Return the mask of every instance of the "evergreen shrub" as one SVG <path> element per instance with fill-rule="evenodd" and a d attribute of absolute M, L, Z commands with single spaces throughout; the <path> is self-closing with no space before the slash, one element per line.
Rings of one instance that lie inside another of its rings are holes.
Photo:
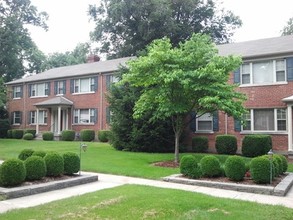
<path fill-rule="evenodd" d="M 73 130 L 64 130 L 63 132 L 62 130 L 61 139 L 64 141 L 74 141 L 75 137 L 75 131 Z"/>
<path fill-rule="evenodd" d="M 283 174 L 284 173 L 287 171 L 288 167 L 288 163 L 287 158 L 283 155 L 279 155 L 282 161 Z"/>
<path fill-rule="evenodd" d="M 33 140 L 34 137 L 33 134 L 29 133 L 27 133 L 23 135 L 23 139 L 26 140 Z"/>
<path fill-rule="evenodd" d="M 99 130 L 98 133 L 98 138 L 100 142 L 108 142 L 109 140 L 110 135 L 110 131 L 108 130 Z"/>
<path fill-rule="evenodd" d="M 243 140 L 242 143 L 242 155 L 246 157 L 255 157 L 263 155 L 266 155 L 272 147 L 272 140 L 270 135 L 246 135 Z"/>
<path fill-rule="evenodd" d="M 0 119 L 0 138 L 5 138 L 9 135 L 7 135 L 8 133 L 8 129 L 9 131 L 10 127 L 9 119 Z"/>
<path fill-rule="evenodd" d="M 199 165 L 198 162 L 194 156 L 190 155 L 186 155 L 182 157 L 180 161 L 180 173 L 186 176 L 196 179 L 201 177 L 201 170 Z"/>
<path fill-rule="evenodd" d="M 20 185 L 22 183 L 23 183 L 26 177 L 26 171 L 23 160 L 17 159 L 9 159 L 5 161 L 4 161 L 0 167 L 0 185 L 3 186 L 8 187 Z"/>
<path fill-rule="evenodd" d="M 268 157 L 260 156 L 252 159 L 250 163 L 250 170 L 251 176 L 254 182 L 263 184 L 270 183 L 271 167 L 271 163 Z M 274 178 L 274 175 L 271 176 Z"/>
<path fill-rule="evenodd" d="M 25 132 L 21 129 L 12 129 L 12 138 L 15 139 L 22 139 L 23 138 L 23 134 Z"/>
<path fill-rule="evenodd" d="M 24 129 L 24 134 L 25 134 L 29 133 L 33 135 L 33 138 L 37 137 L 36 136 L 36 130 L 34 129 L 26 129 L 25 131 Z"/>
<path fill-rule="evenodd" d="M 44 158 L 46 164 L 47 170 L 46 176 L 59 176 L 63 173 L 64 169 L 64 161 L 62 156 L 55 152 L 48 152 Z"/>
<path fill-rule="evenodd" d="M 23 161 L 24 161 L 31 156 L 32 156 L 32 155 L 34 152 L 34 150 L 30 149 L 23 149 L 18 156 L 18 159 L 22 160 Z"/>
<path fill-rule="evenodd" d="M 233 135 L 217 135 L 216 137 L 216 141 L 215 145 L 216 147 L 217 153 L 221 154 L 225 154 L 232 155 L 236 154 L 237 150 L 237 138 Z"/>
<path fill-rule="evenodd" d="M 208 150 L 208 137 L 204 136 L 197 136 L 192 138 L 192 151 L 198 153 L 206 153 Z"/>
<path fill-rule="evenodd" d="M 80 169 L 80 160 L 79 156 L 75 153 L 71 152 L 68 152 L 63 154 L 64 166 L 64 173 L 68 175 L 71 175 L 78 172 Z"/>
<path fill-rule="evenodd" d="M 44 151 L 38 150 L 40 151 L 34 151 L 32 155 L 33 156 L 38 156 L 44 158 L 46 154 L 46 152 Z"/>
<path fill-rule="evenodd" d="M 11 129 L 7 131 L 7 138 L 12 138 L 12 129 Z"/>
<path fill-rule="evenodd" d="M 53 141 L 54 139 L 54 133 L 49 131 L 45 132 L 43 132 L 42 137 L 44 141 Z"/>
<path fill-rule="evenodd" d="M 95 139 L 95 131 L 92 129 L 82 129 L 80 132 L 80 137 L 81 141 L 94 141 Z"/>
<path fill-rule="evenodd" d="M 45 162 L 43 158 L 39 156 L 32 156 L 28 158 L 24 161 L 24 162 L 26 170 L 26 179 L 29 180 L 39 180 L 46 176 L 46 166 Z"/>
<path fill-rule="evenodd" d="M 222 172 L 221 169 L 221 165 L 219 159 L 217 157 L 210 155 L 206 156 L 204 156 L 200 161 L 201 170 L 203 175 L 208 177 L 212 177 L 221 176 Z"/>
<path fill-rule="evenodd" d="M 225 172 L 225 175 L 230 179 L 234 181 L 239 181 L 243 180 L 246 172 L 246 169 L 244 159 L 239 156 L 230 156 L 226 159 L 224 168 Z"/>

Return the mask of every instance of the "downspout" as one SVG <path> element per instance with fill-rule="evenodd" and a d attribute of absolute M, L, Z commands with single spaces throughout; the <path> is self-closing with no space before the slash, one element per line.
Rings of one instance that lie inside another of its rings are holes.
<path fill-rule="evenodd" d="M 22 93 L 23 97 L 23 129 L 27 128 L 26 127 L 26 122 L 27 116 L 26 109 L 25 92 L 23 92 L 28 90 L 25 88 L 25 84 L 23 81 L 23 89 Z"/>
<path fill-rule="evenodd" d="M 99 73 L 101 85 L 100 88 L 101 86 L 100 93 L 100 106 L 98 110 L 98 113 L 100 113 L 100 117 L 98 117 L 98 121 L 100 118 L 100 130 L 102 130 L 103 122 L 103 77 L 102 73 Z"/>

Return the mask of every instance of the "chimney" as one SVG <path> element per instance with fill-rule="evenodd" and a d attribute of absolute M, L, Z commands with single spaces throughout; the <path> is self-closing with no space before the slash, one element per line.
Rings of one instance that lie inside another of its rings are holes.
<path fill-rule="evenodd" d="M 90 55 L 89 55 L 87 59 L 87 63 L 91 63 L 100 61 L 100 57 L 98 55 L 94 55 L 92 54 Z"/>

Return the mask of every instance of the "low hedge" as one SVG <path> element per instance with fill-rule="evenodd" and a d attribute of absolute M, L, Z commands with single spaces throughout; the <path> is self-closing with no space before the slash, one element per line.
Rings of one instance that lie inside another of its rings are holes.
<path fill-rule="evenodd" d="M 73 130 L 66 130 L 62 131 L 61 137 L 62 141 L 74 141 L 75 137 L 75 131 Z"/>
<path fill-rule="evenodd" d="M 43 158 L 38 156 L 32 156 L 28 158 L 27 158 L 24 163 L 25 164 L 26 172 L 26 179 L 29 180 L 39 180 L 46 176 L 46 166 L 45 162 Z"/>
<path fill-rule="evenodd" d="M 34 129 L 26 129 L 25 131 L 24 129 L 24 134 L 25 134 L 29 133 L 33 135 L 33 138 L 37 137 L 36 136 L 36 130 Z"/>
<path fill-rule="evenodd" d="M 243 140 L 242 143 L 242 155 L 246 157 L 255 157 L 263 155 L 266 155 L 272 147 L 272 140 L 270 135 L 246 135 Z"/>
<path fill-rule="evenodd" d="M 64 169 L 64 161 L 62 156 L 55 152 L 48 152 L 44 158 L 46 164 L 47 170 L 46 176 L 59 176 L 63 173 Z"/>
<path fill-rule="evenodd" d="M 33 134 L 29 133 L 25 133 L 27 134 L 24 134 L 23 139 L 26 140 L 33 140 L 34 138 Z"/>
<path fill-rule="evenodd" d="M 100 142 L 107 142 L 111 139 L 110 138 L 111 131 L 107 130 L 99 130 L 98 133 L 98 138 Z"/>
<path fill-rule="evenodd" d="M 12 129 L 9 129 L 7 132 L 7 138 L 12 138 Z"/>
<path fill-rule="evenodd" d="M 32 156 L 32 155 L 34 152 L 34 150 L 30 149 L 24 149 L 19 153 L 18 158 L 19 159 L 23 161 L 24 161 L 31 156 Z"/>
<path fill-rule="evenodd" d="M 234 181 L 239 181 L 243 180 L 246 172 L 246 168 L 245 163 L 242 157 L 238 156 L 229 156 L 226 160 L 224 165 L 225 175 L 230 179 Z"/>
<path fill-rule="evenodd" d="M 0 167 L 0 185 L 3 186 L 7 187 L 21 185 L 19 184 L 23 183 L 26 177 L 26 171 L 25 166 L 23 161 L 19 159 L 7 159 L 9 160 L 5 160 Z"/>
<path fill-rule="evenodd" d="M 0 138 L 5 138 L 7 137 L 7 133 L 10 128 L 10 126 L 9 119 L 0 119 Z"/>
<path fill-rule="evenodd" d="M 217 135 L 216 137 L 216 141 L 215 145 L 217 152 L 217 153 L 222 154 L 235 155 L 237 151 L 237 138 L 233 135 Z"/>
<path fill-rule="evenodd" d="M 64 173 L 68 175 L 71 175 L 75 173 L 79 172 L 80 168 L 80 160 L 79 156 L 75 153 L 72 152 L 68 152 L 63 154 L 64 166 Z"/>
<path fill-rule="evenodd" d="M 54 139 L 54 133 L 49 131 L 45 132 L 42 134 L 42 136 L 43 140 L 46 141 L 53 141 Z"/>
<path fill-rule="evenodd" d="M 12 138 L 15 139 L 22 139 L 23 137 L 24 131 L 21 129 L 12 129 Z"/>
<path fill-rule="evenodd" d="M 95 140 L 95 131 L 92 129 L 82 129 L 80 132 L 80 137 L 81 141 L 91 141 Z"/>
<path fill-rule="evenodd" d="M 203 176 L 212 177 L 221 176 L 222 173 L 221 166 L 219 159 L 217 157 L 210 155 L 206 156 L 204 156 L 200 161 L 201 170 L 203 175 Z"/>
<path fill-rule="evenodd" d="M 263 184 L 270 183 L 271 175 L 271 163 L 268 157 L 259 156 L 252 159 L 250 163 L 250 170 L 251 176 L 254 182 Z M 274 175 L 272 175 L 272 180 L 274 177 Z"/>
<path fill-rule="evenodd" d="M 40 151 L 37 151 L 33 152 L 32 156 L 39 156 L 43 158 L 46 156 L 46 152 L 44 151 L 38 150 Z"/>
<path fill-rule="evenodd" d="M 206 153 L 208 150 L 208 137 L 204 136 L 197 136 L 192 138 L 192 151 L 198 153 Z"/>
<path fill-rule="evenodd" d="M 194 156 L 190 155 L 186 155 L 182 157 L 180 161 L 180 170 L 181 174 L 182 174 L 186 176 L 192 178 L 200 178 L 202 174 L 201 171 L 200 167 L 198 163 L 198 162 Z"/>

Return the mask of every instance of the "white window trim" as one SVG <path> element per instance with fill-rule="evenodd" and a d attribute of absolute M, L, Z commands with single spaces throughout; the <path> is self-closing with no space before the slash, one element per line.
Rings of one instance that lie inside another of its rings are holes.
<path fill-rule="evenodd" d="M 91 91 L 91 81 L 94 80 L 94 77 L 84 77 L 86 78 L 82 78 L 74 79 L 73 87 L 74 85 L 74 92 L 72 93 L 73 95 L 86 94 L 95 93 L 95 91 Z M 80 92 L 81 84 L 80 84 L 82 79 L 88 79 L 88 87 L 89 91 L 87 92 Z M 77 79 L 78 81 L 78 92 L 75 92 L 76 82 Z"/>
<path fill-rule="evenodd" d="M 62 96 L 66 93 L 65 89 L 66 85 L 66 80 L 65 82 L 62 80 L 58 81 L 57 82 L 57 92 L 56 96 Z M 59 86 L 61 82 L 63 86 L 62 89 L 63 93 L 59 93 L 60 87 Z"/>
<path fill-rule="evenodd" d="M 37 111 L 30 111 L 30 120 L 29 124 L 32 125 L 36 125 L 36 123 L 37 125 L 36 120 L 37 122 L 36 117 L 38 117 L 37 115 Z M 42 113 L 43 111 L 43 119 L 42 119 L 44 122 L 44 123 L 40 123 L 40 120 L 38 120 L 39 123 L 37 124 L 42 125 L 47 125 L 47 123 L 45 123 L 45 120 L 46 117 L 48 122 L 48 114 L 46 110 L 39 110 L 39 115 L 41 111 Z M 31 123 L 32 117 L 32 112 L 36 113 L 35 114 L 35 123 Z"/>
<path fill-rule="evenodd" d="M 90 108 L 86 109 L 74 109 L 73 116 L 73 125 L 93 125 L 96 123 L 94 122 L 90 122 L 91 114 L 91 110 L 92 112 L 93 108 Z M 75 123 L 75 118 L 76 114 L 75 116 L 75 111 L 78 111 L 78 121 L 80 121 L 80 110 L 88 110 L 88 115 L 89 123 L 83 123 L 81 122 Z"/>
<path fill-rule="evenodd" d="M 21 94 L 21 89 L 22 91 L 21 86 L 14 86 L 13 89 L 13 99 L 21 99 L 22 98 L 21 95 L 19 97 L 16 97 L 15 94 L 16 94 L 15 89 L 18 88 L 19 88 L 20 91 L 18 92 Z"/>
<path fill-rule="evenodd" d="M 37 98 L 44 97 L 48 97 L 48 95 L 41 95 L 35 94 L 34 96 L 32 95 L 33 87 L 35 87 L 35 93 L 37 93 L 37 86 L 43 84 L 44 84 L 44 94 L 46 93 L 46 89 L 50 90 L 49 89 L 48 87 L 47 89 L 48 84 L 46 83 L 38 83 L 34 84 L 31 84 L 31 90 L 29 96 L 30 94 L 30 98 Z"/>
<path fill-rule="evenodd" d="M 197 117 L 196 120 L 196 129 L 195 133 L 214 133 L 213 128 L 213 116 L 211 113 L 210 116 L 211 120 L 200 120 L 200 117 Z M 211 130 L 199 130 L 198 126 L 198 122 L 200 121 L 211 121 Z"/>
<path fill-rule="evenodd" d="M 21 112 L 20 111 L 14 111 L 13 114 L 13 125 L 19 125 L 22 123 L 15 123 L 16 116 L 15 118 L 15 116 L 16 112 L 19 112 L 20 116 L 21 114 Z M 21 120 L 21 116 L 19 117 Z"/>

